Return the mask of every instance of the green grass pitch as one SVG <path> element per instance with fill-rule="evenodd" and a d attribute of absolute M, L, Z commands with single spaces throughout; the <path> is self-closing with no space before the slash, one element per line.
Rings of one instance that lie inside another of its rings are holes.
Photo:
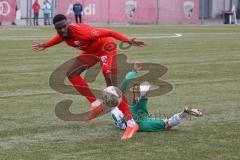
<path fill-rule="evenodd" d="M 64 44 L 51 48 L 41 53 L 36 53 L 31 50 L 32 44 L 36 41 L 45 41 L 56 33 L 53 27 L 49 28 L 17 27 L 0 27 L 0 137 L 0 160 L 89 160 L 93 159 L 106 160 L 122 160 L 126 159 L 133 160 L 179 160 L 210 160 L 237 160 L 240 156 L 240 66 L 240 27 L 232 25 L 227 26 L 203 26 L 193 25 L 185 26 L 149 26 L 107 27 L 119 31 L 131 37 L 144 37 L 147 44 L 146 48 L 132 48 L 126 51 L 119 51 L 128 55 L 128 61 L 141 60 L 146 63 L 150 62 L 161 64 L 169 69 L 160 79 L 173 84 L 173 90 L 165 95 L 150 98 L 149 107 L 152 114 L 161 112 L 169 115 L 180 111 L 186 106 L 196 106 L 203 111 L 204 116 L 198 119 L 194 118 L 185 120 L 178 126 L 170 131 L 154 133 L 137 133 L 132 139 L 123 142 L 119 139 L 123 133 L 114 127 L 109 113 L 87 124 L 80 122 L 69 122 L 63 121 L 56 117 L 54 110 L 57 103 L 64 99 L 72 99 L 74 102 L 71 108 L 72 113 L 79 113 L 87 110 L 88 103 L 81 96 L 60 94 L 49 87 L 49 77 L 56 68 L 77 54 L 77 50 L 68 47 Z M 97 81 L 90 85 L 100 88 L 104 86 L 103 77 L 99 74 Z M 166 37 L 175 33 L 183 34 L 181 37 L 173 38 Z"/>

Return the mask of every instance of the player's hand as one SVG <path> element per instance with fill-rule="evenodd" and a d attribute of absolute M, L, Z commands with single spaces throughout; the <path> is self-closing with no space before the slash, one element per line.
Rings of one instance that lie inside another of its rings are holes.
<path fill-rule="evenodd" d="M 130 39 L 129 43 L 134 46 L 141 47 L 147 46 L 146 45 L 144 41 L 137 40 L 136 38 L 131 38 L 133 39 Z"/>
<path fill-rule="evenodd" d="M 43 43 L 36 42 L 32 47 L 32 50 L 36 52 L 39 52 L 45 50 L 45 45 L 44 47 Z"/>
<path fill-rule="evenodd" d="M 139 71 L 142 69 L 142 62 L 140 61 L 135 61 L 134 66 L 133 64 L 133 69 L 138 72 Z"/>

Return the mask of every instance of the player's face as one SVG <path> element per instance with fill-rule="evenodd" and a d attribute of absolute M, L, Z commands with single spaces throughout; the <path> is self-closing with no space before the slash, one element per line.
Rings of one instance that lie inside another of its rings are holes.
<path fill-rule="evenodd" d="M 139 101 L 140 95 L 140 88 L 139 84 L 134 84 L 132 88 L 133 94 L 134 95 L 133 98 L 134 98 L 133 103 L 137 103 L 135 102 Z"/>
<path fill-rule="evenodd" d="M 141 94 L 140 93 L 140 86 L 138 84 L 134 84 L 132 90 L 133 88 L 133 93 L 137 95 Z"/>
<path fill-rule="evenodd" d="M 54 24 L 56 30 L 59 35 L 64 38 L 70 37 L 70 33 L 68 28 L 68 24 L 66 20 L 61 20 L 63 21 L 60 21 Z"/>

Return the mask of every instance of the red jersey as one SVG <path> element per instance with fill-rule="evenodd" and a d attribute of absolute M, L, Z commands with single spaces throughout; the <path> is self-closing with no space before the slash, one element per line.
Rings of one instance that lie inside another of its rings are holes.
<path fill-rule="evenodd" d="M 129 40 L 128 38 L 121 34 L 115 31 L 99 28 L 94 27 L 84 24 L 69 24 L 70 36 L 71 34 L 70 38 L 64 38 L 62 37 L 58 34 L 54 37 L 48 41 L 44 43 L 44 47 L 49 47 L 60 43 L 64 41 L 70 46 L 76 48 L 77 48 L 88 53 L 94 54 L 95 53 L 99 51 L 104 43 L 104 41 L 110 37 L 125 42 Z"/>
<path fill-rule="evenodd" d="M 39 3 L 35 2 L 32 6 L 32 10 L 33 9 L 35 14 L 38 13 L 39 13 L 40 7 Z"/>

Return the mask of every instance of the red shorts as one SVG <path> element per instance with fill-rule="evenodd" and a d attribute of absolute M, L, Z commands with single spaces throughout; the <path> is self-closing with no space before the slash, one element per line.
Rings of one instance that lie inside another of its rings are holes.
<path fill-rule="evenodd" d="M 114 39 L 109 37 L 105 38 L 103 38 L 102 44 L 99 50 L 98 50 L 94 53 L 82 52 L 79 54 L 78 59 L 83 63 L 90 67 L 94 66 L 97 62 L 99 62 L 102 70 L 102 72 L 104 75 L 111 74 L 116 74 L 117 70 L 117 46 Z"/>

